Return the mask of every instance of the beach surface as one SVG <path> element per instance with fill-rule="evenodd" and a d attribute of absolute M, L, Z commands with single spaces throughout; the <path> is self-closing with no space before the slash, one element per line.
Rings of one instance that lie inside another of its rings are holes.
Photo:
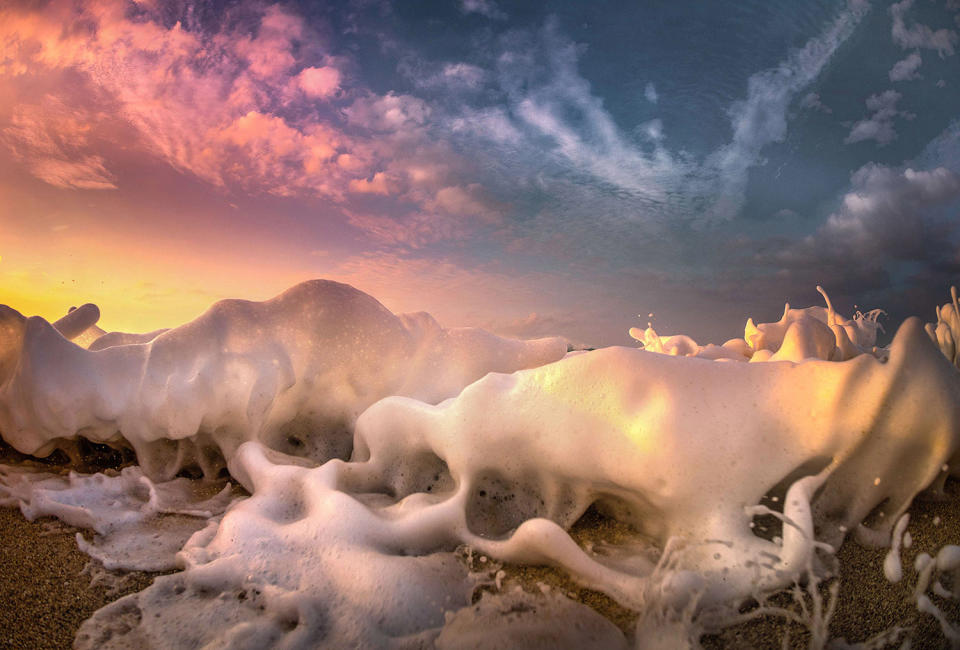
<path fill-rule="evenodd" d="M 79 625 L 99 608 L 116 599 L 147 587 L 158 574 L 105 572 L 76 547 L 76 533 L 91 535 L 49 517 L 28 522 L 16 507 L 0 509 L 0 648 L 70 648 Z M 917 611 L 914 594 L 917 577 L 913 562 L 919 552 L 935 555 L 943 545 L 960 544 L 960 481 L 949 480 L 942 495 L 920 494 L 910 509 L 909 531 L 913 543 L 902 551 L 904 579 L 893 585 L 884 577 L 883 564 L 887 549 L 865 548 L 849 538 L 837 552 L 839 576 L 818 585 L 825 608 L 830 600 L 829 586 L 837 581 L 839 589 L 835 612 L 829 624 L 830 637 L 852 644 L 887 634 L 890 644 L 875 647 L 898 647 L 909 637 L 913 649 L 950 647 L 934 617 Z M 778 648 L 785 647 L 808 648 L 810 637 L 807 627 L 777 615 L 765 615 L 727 628 L 719 633 L 704 636 L 700 641 L 705 648 Z M 545 583 L 596 609 L 630 635 L 637 617 L 601 594 L 581 588 L 557 571 L 545 568 L 505 566 L 504 590 L 518 584 L 528 589 Z M 574 538 L 590 538 L 599 528 L 607 527 L 602 536 L 610 538 L 610 523 L 588 513 L 573 529 Z M 802 611 L 795 594 L 783 593 L 772 597 L 768 604 L 798 613 Z M 959 603 L 934 596 L 930 597 L 954 624 L 960 620 Z M 8 448 L 0 450 L 0 462 L 23 462 L 25 458 Z M 797 593 L 812 607 L 809 590 L 804 588 Z M 45 464 L 45 469 L 56 472 L 58 467 Z"/>

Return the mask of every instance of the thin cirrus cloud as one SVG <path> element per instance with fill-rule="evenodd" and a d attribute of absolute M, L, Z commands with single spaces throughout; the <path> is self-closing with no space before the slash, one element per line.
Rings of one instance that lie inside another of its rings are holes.
<path fill-rule="evenodd" d="M 497 5 L 493 0 L 461 0 L 460 6 L 463 13 L 470 14 L 478 14 L 494 20 L 505 20 L 507 16 Z"/>
<path fill-rule="evenodd" d="M 847 40 L 864 15 L 865 8 L 853 5 L 838 16 L 821 34 L 811 39 L 801 48 L 792 52 L 780 65 L 752 75 L 749 79 L 746 99 L 734 104 L 729 111 L 733 128 L 733 140 L 710 156 L 707 162 L 716 179 L 716 198 L 708 213 L 712 218 L 730 219 L 740 212 L 743 205 L 749 169 L 757 163 L 763 149 L 771 143 L 784 141 L 788 128 L 788 110 L 796 95 L 815 81 L 841 45 Z"/>
<path fill-rule="evenodd" d="M 497 164 L 507 166 L 513 178 L 535 169 L 541 172 L 529 181 L 562 196 L 564 184 L 577 183 L 578 192 L 591 194 L 596 218 L 630 212 L 634 223 L 648 227 L 675 221 L 715 222 L 733 219 L 743 208 L 749 171 L 762 160 L 761 151 L 770 144 L 783 141 L 787 135 L 789 108 L 797 96 L 814 82 L 863 17 L 865 8 L 855 5 L 841 12 L 823 31 L 776 65 L 749 77 L 747 96 L 728 108 L 733 138 L 726 144 L 698 159 L 688 153 L 669 150 L 669 132 L 659 118 L 652 119 L 636 129 L 641 141 L 622 131 L 577 67 L 581 49 L 561 35 L 555 21 L 549 21 L 533 38 L 505 38 L 490 77 L 506 98 L 506 105 L 483 106 L 463 105 L 459 114 L 448 116 L 447 122 L 453 135 L 481 141 L 498 151 Z M 650 83 L 645 89 L 646 100 L 656 105 L 662 96 Z M 607 208 L 611 191 L 618 205 Z M 815 107 L 830 110 L 818 102 Z"/>
<path fill-rule="evenodd" d="M 0 138 L 7 143 L 14 157 L 23 163 L 34 176 L 55 187 L 66 189 L 82 189 L 103 190 L 116 189 L 114 176 L 106 169 L 104 158 L 90 152 L 91 123 L 95 118 L 83 109 L 70 109 L 63 102 L 52 96 L 45 96 L 39 106 L 19 106 L 14 109 L 8 126 L 0 131 Z"/>

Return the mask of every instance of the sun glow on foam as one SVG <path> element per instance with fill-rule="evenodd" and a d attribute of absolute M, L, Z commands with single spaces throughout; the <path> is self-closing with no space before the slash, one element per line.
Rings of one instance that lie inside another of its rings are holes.
<path fill-rule="evenodd" d="M 19 505 L 28 516 L 51 514 L 98 529 L 99 537 L 84 550 L 119 567 L 161 512 L 190 519 L 156 560 L 184 569 L 104 608 L 82 626 L 77 647 L 250 645 L 400 647 L 529 641 L 627 644 L 620 630 L 562 593 L 501 591 L 503 574 L 477 572 L 459 553 L 464 550 L 518 566 L 549 565 L 640 615 L 632 642 L 658 637 L 695 644 L 699 633 L 735 618 L 739 602 L 792 584 L 815 570 L 850 530 L 865 542 L 902 544 L 901 517 L 916 494 L 960 469 L 960 378 L 955 367 L 960 330 L 958 301 L 939 309 L 936 325 L 906 320 L 887 349 L 876 348 L 876 313 L 845 319 L 828 306 L 786 310 L 777 323 L 746 324 L 744 336 L 718 346 L 631 329 L 646 349 L 614 348 L 566 354 L 563 340 L 509 341 L 475 329 L 443 330 L 426 314 L 394 316 L 371 298 L 344 285 L 320 281 L 302 284 L 263 304 L 226 300 L 182 328 L 143 336 L 99 332 L 95 306 L 85 305 L 53 324 L 0 310 L 0 434 L 20 452 L 39 454 L 75 449 L 75 436 L 134 449 L 142 466 L 111 478 L 54 478 L 7 467 L 0 475 L 0 502 Z M 567 531 L 591 508 L 617 520 L 625 532 L 616 539 L 578 545 Z M 199 482 L 170 478 L 186 468 L 216 478 L 224 467 L 251 495 L 191 491 Z M 782 520 L 782 533 L 770 540 L 753 525 L 759 515 Z M 473 591 L 492 582 L 497 588 L 471 607 Z M 887 559 L 892 580 L 900 567 L 895 553 Z M 121 503 L 113 515 L 99 504 Z M 764 501 L 780 485 L 784 496 Z"/>

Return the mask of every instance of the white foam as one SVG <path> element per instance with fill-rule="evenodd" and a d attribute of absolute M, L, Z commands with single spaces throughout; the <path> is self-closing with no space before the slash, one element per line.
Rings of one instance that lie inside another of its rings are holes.
<path fill-rule="evenodd" d="M 632 337 L 641 342 L 645 350 L 676 356 L 698 357 L 716 360 L 724 359 L 755 362 L 785 360 L 798 362 L 807 359 L 842 361 L 867 353 L 875 353 L 876 336 L 880 326 L 877 320 L 883 310 L 873 310 L 865 314 L 859 313 L 851 320 L 836 313 L 827 294 L 821 287 L 817 287 L 827 306 L 792 309 L 786 303 L 781 319 L 777 322 L 756 324 L 749 318 L 746 324 L 743 338 L 730 339 L 720 346 L 712 344 L 701 345 L 686 335 L 659 336 L 648 324 L 647 329 L 631 328 L 629 332 Z"/>
<path fill-rule="evenodd" d="M 23 343 L 0 351 L 0 431 L 13 442 L 41 450 L 78 431 L 112 442 L 121 430 L 154 473 L 164 474 L 212 447 L 226 456 L 230 474 L 252 493 L 192 536 L 176 559 L 183 571 L 102 609 L 80 629 L 77 647 L 261 647 L 392 647 L 483 642 L 496 636 L 477 632 L 520 611 L 509 639 L 620 640 L 619 633 L 563 596 L 504 591 L 471 604 L 471 591 L 482 582 L 498 592 L 505 584 L 501 564 L 548 564 L 642 615 L 636 639 L 696 640 L 699 616 L 731 610 L 742 599 L 790 585 L 817 565 L 816 553 L 834 548 L 853 529 L 862 540 L 904 540 L 904 512 L 916 493 L 960 466 L 960 379 L 944 335 L 910 318 L 899 328 L 889 349 L 875 350 L 876 322 L 871 318 L 842 319 L 831 308 L 787 309 L 778 324 L 747 324 L 744 337 L 716 347 L 647 332 L 647 350 L 611 348 L 562 356 L 557 339 L 533 344 L 506 341 L 475 330 L 444 331 L 426 314 L 395 317 L 370 298 L 342 285 L 311 282 L 266 303 L 222 302 L 201 318 L 143 344 L 119 345 L 93 353 L 70 344 L 48 324 L 8 314 L 0 323 Z M 566 532 L 591 505 L 637 531 L 584 549 Z M 478 576 L 455 552 L 464 545 L 494 560 L 487 577 Z M 769 540 L 755 535 L 753 517 L 772 514 L 782 521 L 782 534 Z M 128 512 L 156 501 L 139 479 L 122 487 L 140 500 Z M 946 551 L 921 569 L 953 570 L 960 562 Z M 327 425 L 338 417 L 354 435 L 337 453 L 330 452 L 346 436 Z M 334 458 L 318 466 L 291 453 L 322 459 L 353 449 L 349 461 Z M 942 308 L 942 331 L 953 332 L 947 308 Z M 126 540 L 101 546 L 118 555 Z M 301 446 L 281 444 L 292 435 L 301 436 Z M 816 628 L 826 634 L 825 612 Z"/>
<path fill-rule="evenodd" d="M 353 421 L 369 404 L 386 395 L 407 395 L 432 402 L 455 395 L 466 385 L 491 371 L 509 372 L 562 358 L 567 348 L 563 338 L 528 341 L 507 340 L 473 328 L 444 330 L 426 313 L 396 317 L 371 297 L 346 285 L 320 280 L 303 283 L 266 302 L 219 301 L 195 321 L 135 344 L 118 335 L 99 349 L 96 340 L 88 351 L 72 343 L 42 318 L 25 318 L 10 308 L 0 308 L 0 429 L 3 439 L 21 452 L 45 456 L 79 434 L 101 444 L 132 445 L 147 476 L 169 479 L 184 467 L 197 466 L 208 476 L 216 476 L 226 458 L 245 440 L 260 440 L 273 449 L 319 461 L 349 456 Z M 90 328 L 96 307 L 88 304 L 59 321 L 70 336 Z"/>
<path fill-rule="evenodd" d="M 201 483 L 183 478 L 155 484 L 136 467 L 126 468 L 118 474 L 83 475 L 72 472 L 66 477 L 26 468 L 0 465 L 0 506 L 17 506 L 29 521 L 45 516 L 54 516 L 70 525 L 94 531 L 93 539 L 89 542 L 78 532 L 77 541 L 80 549 L 99 561 L 109 570 L 161 571 L 176 568 L 175 556 L 192 534 L 206 526 L 209 520 L 221 514 L 237 496 L 229 485 Z"/>
<path fill-rule="evenodd" d="M 892 583 L 897 583 L 903 578 L 903 572 L 900 555 L 901 549 L 901 545 L 908 547 L 911 545 L 905 537 L 910 534 L 906 532 L 906 528 L 909 523 L 909 514 L 904 514 L 900 518 L 894 528 L 891 539 L 891 546 L 884 560 L 884 573 L 887 580 Z"/>

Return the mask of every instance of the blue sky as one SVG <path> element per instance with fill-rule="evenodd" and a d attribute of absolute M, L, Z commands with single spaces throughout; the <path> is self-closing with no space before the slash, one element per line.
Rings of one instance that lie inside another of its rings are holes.
<path fill-rule="evenodd" d="M 592 345 L 628 344 L 627 329 L 651 319 L 660 333 L 682 332 L 718 342 L 741 333 L 744 318 L 775 319 L 784 303 L 817 304 L 816 284 L 825 286 L 839 309 L 884 307 L 894 325 L 910 313 L 931 316 L 960 271 L 960 58 L 960 2 L 560 2 L 512 4 L 478 0 L 427 3 L 95 2 L 14 3 L 0 12 L 0 132 L 0 225 L 0 302 L 50 317 L 78 302 L 97 301 L 109 326 L 146 329 L 178 323 L 220 296 L 266 298 L 301 278 L 331 277 L 365 289 L 395 311 L 430 310 L 446 325 L 478 325 L 522 337 L 557 333 Z"/>

